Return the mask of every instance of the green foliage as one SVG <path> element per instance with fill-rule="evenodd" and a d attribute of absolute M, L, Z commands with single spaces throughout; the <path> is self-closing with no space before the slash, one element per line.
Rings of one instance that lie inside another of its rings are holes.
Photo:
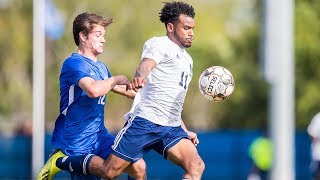
<path fill-rule="evenodd" d="M 224 128 L 256 128 L 266 127 L 268 118 L 268 97 L 269 87 L 262 78 L 259 64 L 260 16 L 261 4 L 257 0 L 245 1 L 228 0 L 224 1 L 185 0 L 195 6 L 196 12 L 195 44 L 188 51 L 194 59 L 194 72 L 192 80 L 184 107 L 183 118 L 190 128 L 202 130 Z M 54 41 L 46 40 L 46 123 L 53 123 L 59 111 L 59 84 L 58 80 L 61 65 L 64 59 L 77 50 L 72 38 L 72 20 L 78 14 L 85 11 L 95 12 L 107 17 L 113 17 L 115 21 L 107 30 L 105 52 L 99 57 L 111 70 L 113 75 L 122 74 L 132 78 L 136 67 L 140 61 L 141 52 L 144 41 L 153 36 L 165 35 L 164 25 L 159 22 L 158 14 L 162 6 L 162 0 L 116 1 L 99 0 L 95 1 L 73 0 L 65 1 L 53 0 L 65 18 L 65 32 L 61 39 Z M 0 67 L 0 93 L 1 97 L 0 106 L 0 115 L 9 117 L 22 113 L 32 114 L 32 1 L 10 0 L 6 5 L 0 4 Z M 317 70 L 318 60 L 320 56 L 319 46 L 320 30 L 320 2 L 316 1 L 297 0 L 295 6 L 295 17 L 296 107 L 296 127 L 305 128 L 311 118 L 320 108 L 320 98 L 317 94 L 320 80 L 320 71 Z M 211 102 L 202 97 L 198 89 L 198 78 L 203 70 L 213 65 L 222 65 L 231 71 L 236 81 L 235 91 L 229 98 L 221 102 Z M 106 121 L 108 127 L 119 128 L 123 125 L 123 121 L 108 121 L 112 119 L 122 119 L 123 114 L 129 110 L 132 100 L 110 93 L 108 97 L 108 104 L 106 108 Z"/>
<path fill-rule="evenodd" d="M 320 111 L 320 96 L 317 95 L 319 91 L 320 83 L 320 71 L 318 70 L 320 53 L 319 49 L 320 33 L 320 1 L 310 1 L 300 0 L 296 2 L 295 17 L 295 42 L 296 78 L 296 121 L 297 127 L 305 129 L 311 119 L 316 113 Z"/>
<path fill-rule="evenodd" d="M 32 24 L 29 22 L 32 15 L 32 4 L 28 1 L 8 1 L 8 8 L 4 7 L 0 11 L 0 60 L 0 75 L 2 80 L 0 82 L 0 93 L 1 97 L 0 106 L 0 114 L 8 116 L 14 112 L 30 112 L 31 108 L 31 103 L 32 96 L 30 96 L 32 91 L 31 86 L 31 75 L 28 66 L 32 61 L 32 55 L 31 51 L 32 45 L 32 36 L 30 36 L 32 28 Z"/>

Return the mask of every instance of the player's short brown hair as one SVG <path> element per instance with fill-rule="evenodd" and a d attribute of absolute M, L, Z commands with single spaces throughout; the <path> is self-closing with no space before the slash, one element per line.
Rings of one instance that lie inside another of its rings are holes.
<path fill-rule="evenodd" d="M 80 43 L 79 37 L 79 33 L 83 31 L 84 35 L 88 35 L 96 25 L 101 25 L 105 27 L 109 26 L 113 21 L 112 17 L 107 19 L 99 15 L 92 13 L 85 12 L 85 13 L 80 14 L 74 19 L 73 24 L 73 31 L 74 41 L 77 46 L 79 46 L 79 41 Z"/>

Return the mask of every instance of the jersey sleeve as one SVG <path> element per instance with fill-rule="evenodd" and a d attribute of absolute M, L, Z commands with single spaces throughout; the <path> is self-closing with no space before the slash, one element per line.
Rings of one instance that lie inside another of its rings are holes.
<path fill-rule="evenodd" d="M 78 86 L 78 82 L 81 78 L 86 77 L 92 77 L 92 75 L 90 75 L 90 70 L 89 68 L 84 62 L 80 61 L 66 61 L 62 68 L 62 74 L 64 74 L 68 79 L 68 81 L 77 86 Z"/>
<path fill-rule="evenodd" d="M 165 56 L 165 51 L 164 47 L 159 39 L 153 38 L 149 40 L 144 44 L 144 45 L 141 59 L 146 58 L 152 59 L 156 61 L 157 65 L 161 60 L 163 60 Z"/>
<path fill-rule="evenodd" d="M 112 75 L 107 66 L 105 65 L 104 65 L 106 69 L 108 77 L 108 78 L 112 77 Z"/>

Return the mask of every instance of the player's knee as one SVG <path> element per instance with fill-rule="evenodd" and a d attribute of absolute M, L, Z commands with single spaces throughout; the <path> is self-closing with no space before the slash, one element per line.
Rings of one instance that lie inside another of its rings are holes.
<path fill-rule="evenodd" d="M 135 163 L 134 168 L 137 179 L 145 179 L 146 175 L 146 165 L 145 161 L 141 160 L 139 160 L 139 161 Z"/>
<path fill-rule="evenodd" d="M 203 172 L 205 168 L 205 165 L 202 159 L 200 158 L 196 161 L 195 166 L 195 168 L 197 173 L 202 175 Z"/>
<path fill-rule="evenodd" d="M 122 170 L 120 166 L 114 165 L 110 167 L 109 165 L 107 168 L 104 168 L 104 177 L 102 177 L 106 179 L 110 180 L 108 179 L 113 179 L 119 176 L 122 172 Z"/>
<path fill-rule="evenodd" d="M 187 171 L 191 174 L 193 175 L 191 176 L 201 177 L 201 175 L 202 175 L 205 168 L 205 164 L 201 158 L 198 158 L 189 163 L 189 165 L 187 167 Z"/>
<path fill-rule="evenodd" d="M 119 176 L 121 173 L 121 171 L 108 171 L 104 174 L 106 175 L 102 178 L 104 178 L 108 180 L 110 179 L 110 180 L 115 178 Z"/>
<path fill-rule="evenodd" d="M 201 175 L 205 169 L 205 164 L 202 159 L 200 159 L 201 161 L 199 165 L 199 168 L 201 172 Z"/>

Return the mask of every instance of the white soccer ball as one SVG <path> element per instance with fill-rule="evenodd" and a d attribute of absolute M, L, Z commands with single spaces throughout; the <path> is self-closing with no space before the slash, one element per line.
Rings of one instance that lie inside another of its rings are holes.
<path fill-rule="evenodd" d="M 235 86 L 235 82 L 233 76 L 230 72 L 230 71 L 225 68 L 221 66 L 212 66 L 204 71 L 200 76 L 199 81 L 199 87 L 200 91 L 204 97 L 211 101 L 220 101 L 225 99 L 233 93 Z"/>

